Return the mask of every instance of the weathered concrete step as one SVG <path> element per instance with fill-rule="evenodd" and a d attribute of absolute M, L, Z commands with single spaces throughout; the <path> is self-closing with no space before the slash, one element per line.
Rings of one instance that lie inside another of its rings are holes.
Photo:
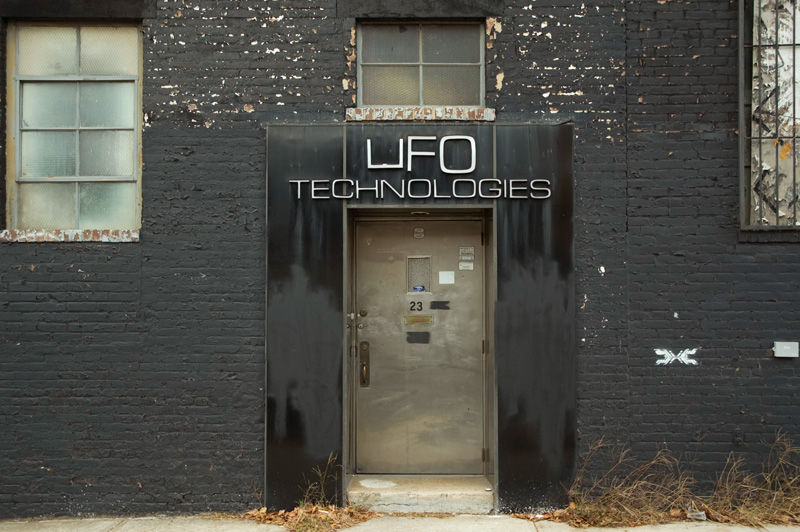
<path fill-rule="evenodd" d="M 493 494 L 491 486 L 484 476 L 458 476 L 454 475 L 440 476 L 412 475 L 357 475 L 351 478 L 348 488 L 348 497 L 351 503 L 361 506 L 373 511 L 388 513 L 410 513 L 414 512 L 433 513 L 481 514 L 490 514 L 493 509 Z"/>

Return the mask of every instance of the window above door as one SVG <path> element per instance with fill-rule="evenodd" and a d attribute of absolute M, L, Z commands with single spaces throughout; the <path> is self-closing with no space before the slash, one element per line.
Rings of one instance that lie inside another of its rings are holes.
<path fill-rule="evenodd" d="M 494 109 L 485 109 L 484 24 L 477 22 L 440 22 L 361 23 L 357 27 L 357 109 L 348 109 L 347 120 L 401 120 L 405 119 L 478 120 L 494 120 Z"/>

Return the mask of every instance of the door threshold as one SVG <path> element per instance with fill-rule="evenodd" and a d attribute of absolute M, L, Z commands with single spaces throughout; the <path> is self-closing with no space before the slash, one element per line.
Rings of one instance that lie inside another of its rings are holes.
<path fill-rule="evenodd" d="M 481 475 L 366 475 L 360 474 L 352 476 L 348 484 L 347 496 L 350 503 L 372 511 L 387 513 L 444 513 L 467 514 L 490 514 L 493 510 L 494 494 L 490 483 L 487 478 Z"/>

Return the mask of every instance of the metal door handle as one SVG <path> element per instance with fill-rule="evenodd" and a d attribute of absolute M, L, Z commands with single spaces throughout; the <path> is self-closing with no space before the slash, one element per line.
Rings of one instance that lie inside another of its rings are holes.
<path fill-rule="evenodd" d="M 364 341 L 360 343 L 359 355 L 360 373 L 360 387 L 370 387 L 370 369 L 369 367 L 370 361 L 369 342 Z"/>

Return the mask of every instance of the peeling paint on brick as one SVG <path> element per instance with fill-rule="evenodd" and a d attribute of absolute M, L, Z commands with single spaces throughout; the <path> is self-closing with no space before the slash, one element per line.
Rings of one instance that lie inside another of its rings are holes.
<path fill-rule="evenodd" d="M 114 243 L 139 242 L 140 234 L 139 230 L 8 230 L 0 230 L 0 242 L 7 243 L 17 242 L 22 243 L 45 242 L 105 242 Z"/>
<path fill-rule="evenodd" d="M 346 113 L 346 121 L 383 121 L 400 120 L 419 121 L 442 120 L 467 121 L 494 121 L 496 114 L 494 109 L 473 107 L 446 106 L 438 107 L 377 107 L 347 108 Z"/>

